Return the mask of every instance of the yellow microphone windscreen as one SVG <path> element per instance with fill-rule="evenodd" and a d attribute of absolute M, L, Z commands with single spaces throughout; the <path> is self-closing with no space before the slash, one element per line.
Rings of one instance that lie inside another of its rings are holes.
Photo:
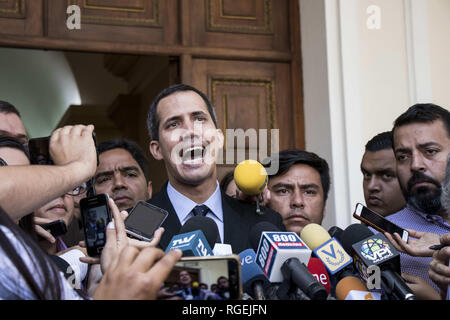
<path fill-rule="evenodd" d="M 321 225 L 313 223 L 310 223 L 303 228 L 300 235 L 301 238 L 307 245 L 311 250 L 314 250 L 325 242 L 332 238 L 329 234 Z"/>
<path fill-rule="evenodd" d="M 249 195 L 257 195 L 262 193 L 267 184 L 268 180 L 267 173 L 264 167 L 258 161 L 252 160 L 244 160 L 235 167 L 234 174 L 234 178 L 235 182 L 238 187 L 244 194 Z"/>

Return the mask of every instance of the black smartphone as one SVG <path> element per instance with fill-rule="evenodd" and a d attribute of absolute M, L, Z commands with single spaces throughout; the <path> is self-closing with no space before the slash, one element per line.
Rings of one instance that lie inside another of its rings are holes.
<path fill-rule="evenodd" d="M 28 146 L 30 157 L 30 164 L 47 165 L 53 165 L 54 163 L 50 155 L 49 146 L 50 140 L 50 136 L 46 137 L 42 137 L 29 139 Z M 92 136 L 94 141 L 95 147 L 97 147 L 96 140 L 96 135 L 93 131 Z M 99 164 L 99 156 L 97 150 L 97 167 Z"/>
<path fill-rule="evenodd" d="M 30 156 L 30 164 L 47 165 L 53 165 L 54 163 L 50 156 L 49 149 L 49 145 L 50 137 L 42 137 L 38 138 L 33 138 L 29 140 L 28 145 Z"/>
<path fill-rule="evenodd" d="M 240 258 L 236 255 L 228 256 L 189 257 L 181 258 L 175 265 L 165 283 L 163 290 L 165 299 L 188 300 L 238 300 L 242 299 L 241 269 Z"/>
<path fill-rule="evenodd" d="M 403 241 L 407 242 L 409 235 L 407 231 L 393 223 L 388 220 L 379 214 L 371 210 L 360 203 L 357 203 L 355 211 L 353 216 L 357 219 L 372 227 L 380 232 L 387 232 L 391 234 L 395 233 L 399 234 Z"/>
<path fill-rule="evenodd" d="M 162 224 L 167 217 L 169 213 L 165 210 L 150 204 L 144 201 L 139 201 L 133 208 L 130 212 L 128 216 L 125 221 L 126 233 L 141 240 L 147 241 L 151 241 L 153 237 L 154 233 Z"/>
<path fill-rule="evenodd" d="M 47 224 L 41 225 L 42 228 L 51 233 L 53 237 L 58 237 L 63 235 L 67 233 L 67 227 L 66 223 L 62 220 L 55 220 L 57 221 L 53 221 Z"/>
<path fill-rule="evenodd" d="M 108 223 L 112 220 L 108 202 L 108 196 L 105 194 L 99 194 L 94 196 L 81 199 L 80 202 L 80 210 L 84 229 L 87 252 L 89 256 L 99 256 L 106 243 L 106 230 Z"/>

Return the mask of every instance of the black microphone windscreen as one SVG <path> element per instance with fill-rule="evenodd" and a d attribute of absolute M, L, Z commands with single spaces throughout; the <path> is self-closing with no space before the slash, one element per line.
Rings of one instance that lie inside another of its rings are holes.
<path fill-rule="evenodd" d="M 332 226 L 328 231 L 328 232 L 330 235 L 330 236 L 335 238 L 340 242 L 341 242 L 341 238 L 343 231 L 342 229 L 336 226 Z"/>
<path fill-rule="evenodd" d="M 367 226 L 360 224 L 352 224 L 345 229 L 341 235 L 341 243 L 346 252 L 351 255 L 352 253 L 352 245 L 374 234 Z"/>
<path fill-rule="evenodd" d="M 194 216 L 187 220 L 185 224 L 180 228 L 179 234 L 187 233 L 192 231 L 201 230 L 206 238 L 208 243 L 212 249 L 216 243 L 220 243 L 221 242 L 219 233 L 217 225 L 213 219 L 207 217 L 201 216 Z"/>
<path fill-rule="evenodd" d="M 257 252 L 258 247 L 261 236 L 264 231 L 271 232 L 276 232 L 281 231 L 275 225 L 271 223 L 266 221 L 263 221 L 258 223 L 253 226 L 250 232 L 249 237 L 250 244 L 255 252 Z"/>

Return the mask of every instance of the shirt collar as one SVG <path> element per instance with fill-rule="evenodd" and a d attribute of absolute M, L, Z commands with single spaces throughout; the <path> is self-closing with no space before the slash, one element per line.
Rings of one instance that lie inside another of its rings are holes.
<path fill-rule="evenodd" d="M 183 223 L 186 219 L 189 214 L 195 206 L 203 204 L 207 206 L 216 217 L 223 223 L 222 199 L 221 193 L 218 181 L 216 181 L 216 188 L 214 192 L 204 203 L 198 204 L 179 192 L 171 185 L 169 180 L 167 187 L 167 193 L 170 200 L 181 223 Z"/>

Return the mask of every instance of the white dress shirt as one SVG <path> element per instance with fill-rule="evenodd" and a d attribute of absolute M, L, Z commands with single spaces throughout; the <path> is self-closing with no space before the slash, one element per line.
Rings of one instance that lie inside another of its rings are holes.
<path fill-rule="evenodd" d="M 193 216 L 192 210 L 195 206 L 200 205 L 205 205 L 211 210 L 207 213 L 206 217 L 213 219 L 216 223 L 218 228 L 221 241 L 223 244 L 224 238 L 223 211 L 222 204 L 222 198 L 220 189 L 218 181 L 216 181 L 216 189 L 212 195 L 203 203 L 198 204 L 190 199 L 179 192 L 168 182 L 167 189 L 167 193 L 170 200 L 173 206 L 181 224 L 182 225 Z"/>

